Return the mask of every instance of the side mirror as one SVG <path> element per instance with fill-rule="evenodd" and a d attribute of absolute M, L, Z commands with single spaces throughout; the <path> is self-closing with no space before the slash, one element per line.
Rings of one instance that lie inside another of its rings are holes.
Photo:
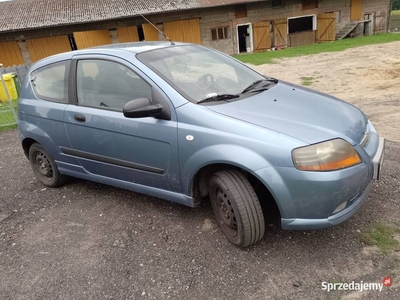
<path fill-rule="evenodd" d="M 162 110 L 162 106 L 159 104 L 152 104 L 150 100 L 147 98 L 138 98 L 133 100 L 132 100 L 125 104 L 123 108 L 123 113 L 126 118 L 135 118 L 152 117 L 156 117 L 160 115 L 161 115 Z"/>

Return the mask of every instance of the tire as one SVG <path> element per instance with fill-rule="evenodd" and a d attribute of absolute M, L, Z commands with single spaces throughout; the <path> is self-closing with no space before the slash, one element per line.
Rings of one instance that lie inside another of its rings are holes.
<path fill-rule="evenodd" d="M 49 187 L 57 187 L 65 183 L 67 179 L 67 176 L 61 174 L 58 169 L 52 157 L 44 150 L 40 144 L 34 142 L 29 150 L 29 160 L 32 168 L 38 180 L 43 184 Z"/>
<path fill-rule="evenodd" d="M 245 176 L 239 171 L 232 169 L 219 171 L 212 175 L 209 182 L 209 192 L 211 204 L 218 223 L 227 239 L 236 246 L 241 247 L 246 247 L 259 241 L 263 238 L 265 231 L 265 225 L 263 212 L 258 198 L 252 186 Z"/>

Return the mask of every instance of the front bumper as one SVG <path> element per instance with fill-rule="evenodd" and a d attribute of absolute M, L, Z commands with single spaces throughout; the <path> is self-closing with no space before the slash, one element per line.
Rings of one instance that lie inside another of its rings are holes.
<path fill-rule="evenodd" d="M 377 151 L 372 160 L 373 168 L 374 172 L 373 173 L 373 179 L 375 180 L 379 180 L 380 174 L 381 169 L 383 164 L 384 154 L 385 142 L 384 138 L 379 138 L 378 150 Z"/>
<path fill-rule="evenodd" d="M 346 208 L 332 215 L 327 218 L 319 219 L 287 218 L 281 218 L 281 224 L 282 228 L 288 230 L 312 230 L 317 229 L 328 228 L 339 224 L 345 221 L 355 214 L 367 199 L 372 186 L 372 180 L 364 190 L 347 202 Z M 384 138 L 379 138 L 378 143 L 378 147 L 376 152 L 372 159 L 372 169 L 373 167 L 372 178 L 374 180 L 379 180 L 381 168 L 382 168 L 384 156 L 385 141 Z"/>
<path fill-rule="evenodd" d="M 372 181 L 362 193 L 355 197 L 351 202 L 353 202 L 352 205 L 336 214 L 333 215 L 325 219 L 287 219 L 281 218 L 281 224 L 282 228 L 286 230 L 311 230 L 327 228 L 340 224 L 348 219 L 357 212 L 366 200 L 372 186 Z"/>

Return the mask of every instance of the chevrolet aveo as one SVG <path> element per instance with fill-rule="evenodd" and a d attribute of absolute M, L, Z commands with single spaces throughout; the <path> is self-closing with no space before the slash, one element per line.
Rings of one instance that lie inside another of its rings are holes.
<path fill-rule="evenodd" d="M 68 176 L 76 177 L 131 190 L 194 207 L 204 199 L 209 199 L 218 223 L 227 239 L 235 245 L 245 247 L 262 240 L 265 230 L 264 218 L 269 211 L 264 204 L 273 203 L 279 208 L 282 229 L 299 230 L 326 228 L 339 224 L 353 215 L 367 199 L 373 180 L 378 179 L 384 151 L 384 139 L 380 138 L 365 114 L 355 107 L 333 97 L 262 75 L 227 55 L 198 45 L 162 42 L 142 43 L 118 44 L 65 53 L 43 59 L 32 66 L 22 89 L 19 105 L 19 129 L 22 146 L 38 179 L 46 186 L 56 187 L 64 183 Z"/>

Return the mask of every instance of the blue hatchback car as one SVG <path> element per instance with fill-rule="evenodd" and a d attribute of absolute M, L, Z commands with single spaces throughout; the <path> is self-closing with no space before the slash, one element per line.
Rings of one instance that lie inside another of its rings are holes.
<path fill-rule="evenodd" d="M 264 204 L 276 204 L 279 210 L 283 229 L 312 229 L 325 228 L 341 223 L 353 215 L 367 199 L 373 179 L 378 180 L 384 152 L 384 139 L 379 137 L 374 127 L 363 112 L 351 105 L 333 97 L 262 75 L 227 55 L 198 45 L 163 42 L 143 42 L 111 45 L 60 54 L 41 60 L 32 66 L 22 89 L 19 105 L 19 130 L 23 148 L 38 179 L 46 186 L 56 187 L 64 183 L 68 175 L 139 192 L 194 207 L 204 199 L 209 199 L 218 222 L 226 238 L 237 246 L 246 247 L 262 239 L 265 231 L 264 218 L 269 211 Z"/>

